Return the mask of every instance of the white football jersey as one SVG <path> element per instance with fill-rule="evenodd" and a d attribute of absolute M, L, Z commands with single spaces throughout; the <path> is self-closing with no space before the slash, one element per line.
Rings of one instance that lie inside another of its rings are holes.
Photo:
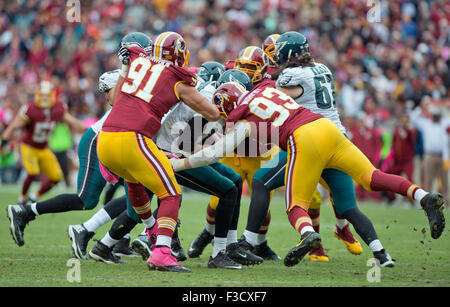
<path fill-rule="evenodd" d="M 334 98 L 334 79 L 332 74 L 328 67 L 320 63 L 314 63 L 313 66 L 301 67 L 292 67 L 284 69 L 276 81 L 276 85 L 281 87 L 300 86 L 303 88 L 303 94 L 295 100 L 298 104 L 306 108 L 315 113 L 321 114 L 329 119 L 344 133 L 347 132 L 341 122 L 338 110 L 335 105 L 336 102 Z"/>
<path fill-rule="evenodd" d="M 90 128 L 97 134 L 102 130 L 102 127 L 108 116 L 111 111 L 111 109 L 109 109 L 102 117 L 102 118 L 92 125 Z"/>
<path fill-rule="evenodd" d="M 153 138 L 153 140 L 159 148 L 165 151 L 173 153 L 183 153 L 178 147 L 180 136 L 185 132 L 188 127 L 188 123 L 194 116 L 198 117 L 198 122 L 201 123 L 201 115 L 182 102 L 180 102 L 173 107 L 162 119 L 161 123 L 161 127 L 158 132 Z M 211 102 L 214 93 L 216 89 L 213 85 L 209 84 L 206 85 L 202 82 L 198 82 L 197 89 L 201 88 L 200 93 Z M 200 125 L 199 129 L 201 129 Z"/>

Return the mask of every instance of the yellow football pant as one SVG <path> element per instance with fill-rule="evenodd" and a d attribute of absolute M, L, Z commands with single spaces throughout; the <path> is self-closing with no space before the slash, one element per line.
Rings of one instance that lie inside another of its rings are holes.
<path fill-rule="evenodd" d="M 56 157 L 52 151 L 47 148 L 41 149 L 33 147 L 27 144 L 22 143 L 20 147 L 21 155 L 24 166 L 27 173 L 32 176 L 38 176 L 41 172 L 45 174 L 51 181 L 56 182 L 60 181 L 63 177 L 63 173 Z"/>
<path fill-rule="evenodd" d="M 372 173 L 376 169 L 364 154 L 352 143 L 343 134 L 329 119 L 322 118 L 297 128 L 289 138 L 287 149 L 288 155 L 286 172 L 285 176 L 286 188 L 285 197 L 287 212 L 294 206 L 300 206 L 307 211 L 310 206 L 314 191 L 316 188 L 324 168 L 333 168 L 338 169 L 348 174 L 356 181 L 366 189 L 371 191 L 370 185 Z"/>
<path fill-rule="evenodd" d="M 166 156 L 154 143 L 151 139 L 135 132 L 107 132 L 101 131 L 98 138 L 97 152 L 98 157 L 102 164 L 115 174 L 130 183 L 140 183 L 155 194 L 158 198 L 162 199 L 168 196 L 181 195 L 181 190 L 176 180 L 170 161 Z"/>

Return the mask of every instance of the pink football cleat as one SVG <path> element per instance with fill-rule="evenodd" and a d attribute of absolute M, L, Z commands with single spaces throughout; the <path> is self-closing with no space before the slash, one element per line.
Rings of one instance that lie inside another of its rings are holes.
<path fill-rule="evenodd" d="M 169 271 L 176 272 L 191 272 L 189 269 L 182 266 L 180 264 L 176 259 L 171 253 L 171 249 L 168 247 L 155 247 L 150 257 L 147 261 L 148 268 L 151 270 Z"/>

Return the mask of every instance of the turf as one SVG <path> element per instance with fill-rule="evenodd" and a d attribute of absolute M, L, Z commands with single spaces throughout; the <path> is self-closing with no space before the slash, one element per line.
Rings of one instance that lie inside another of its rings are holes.
<path fill-rule="evenodd" d="M 385 247 L 396 261 L 395 268 L 381 268 L 379 282 L 369 282 L 366 277 L 371 275 L 373 265 L 368 262 L 373 257 L 368 247 L 363 243 L 364 253 L 358 256 L 351 255 L 345 248 L 332 234 L 334 223 L 333 211 L 329 204 L 322 205 L 321 226 L 321 233 L 323 245 L 330 258 L 329 263 L 320 263 L 310 262 L 307 257 L 294 267 L 284 267 L 283 262 L 266 261 L 260 265 L 240 271 L 207 268 L 207 262 L 212 249 L 209 245 L 199 258 L 186 260 L 183 265 L 191 269 L 192 273 L 176 273 L 149 271 L 141 258 L 127 258 L 128 264 L 109 265 L 89 260 L 80 262 L 80 282 L 68 282 L 67 275 L 71 268 L 67 263 L 72 256 L 66 230 L 67 225 L 80 223 L 88 219 L 96 211 L 81 211 L 39 216 L 26 227 L 25 234 L 25 244 L 22 248 L 15 245 L 9 232 L 9 221 L 6 217 L 6 206 L 16 201 L 19 186 L 0 186 L 0 227 L 0 287 L 22 286 L 20 287 L 50 286 L 64 287 L 77 286 L 119 287 L 128 286 L 145 287 L 149 286 L 164 287 L 283 287 L 328 286 L 381 286 L 398 287 L 437 286 L 446 287 L 450 285 L 450 265 L 448 261 L 450 254 L 450 229 L 446 228 L 440 239 L 434 240 L 430 238 L 427 220 L 422 210 L 410 208 L 406 205 L 393 207 L 382 204 L 364 203 L 359 208 L 372 219 L 380 239 Z M 180 212 L 181 223 L 180 234 L 182 245 L 186 250 L 190 243 L 204 227 L 206 205 L 209 197 L 196 193 L 184 193 L 182 206 Z M 282 257 L 298 242 L 298 235 L 289 224 L 284 211 L 284 201 L 282 195 L 275 195 L 271 207 L 272 219 L 268 236 L 270 246 Z M 245 226 L 249 201 L 248 197 L 244 197 L 241 209 L 241 215 L 238 232 L 239 237 Z M 99 229 L 94 238 L 100 239 L 109 228 L 110 223 Z M 131 233 L 132 240 L 143 228 L 139 224 Z M 48 197 L 68 190 L 57 188 Z M 88 250 L 96 243 L 91 241 Z M 447 221 L 450 216 L 446 210 Z"/>

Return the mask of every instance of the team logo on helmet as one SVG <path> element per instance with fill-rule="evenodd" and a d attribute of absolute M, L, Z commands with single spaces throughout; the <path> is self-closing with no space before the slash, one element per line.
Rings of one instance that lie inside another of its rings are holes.
<path fill-rule="evenodd" d="M 190 53 L 187 49 L 186 43 L 181 35 L 175 32 L 164 32 L 157 36 L 154 46 L 154 57 L 158 59 L 165 60 L 173 63 L 174 65 L 182 67 L 187 65 L 188 63 Z"/>

